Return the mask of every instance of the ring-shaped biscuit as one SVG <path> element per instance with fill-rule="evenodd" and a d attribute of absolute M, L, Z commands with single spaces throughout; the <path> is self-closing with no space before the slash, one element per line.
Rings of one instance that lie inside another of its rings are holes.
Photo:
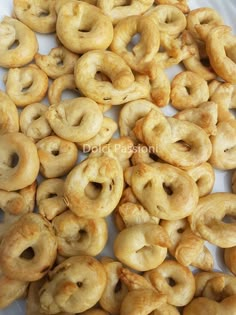
<path fill-rule="evenodd" d="M 48 55 L 44 55 L 37 53 L 35 56 L 35 61 L 38 67 L 42 69 L 51 79 L 55 79 L 63 75 L 68 74 L 73 74 L 74 68 L 74 66 L 78 58 L 78 55 L 73 53 L 62 46 L 52 48 Z"/>
<path fill-rule="evenodd" d="M 109 215 L 114 210 L 118 203 L 122 194 L 123 188 L 123 171 L 120 164 L 116 158 L 105 156 L 101 156 L 99 157 L 90 157 L 75 167 L 69 174 L 66 179 L 64 192 L 65 202 L 74 213 L 79 216 L 95 218 L 96 217 L 104 217 Z"/>
<path fill-rule="evenodd" d="M 36 146 L 28 137 L 23 134 L 19 133 L 9 133 L 4 135 L 0 136 L 0 189 L 8 191 L 15 191 L 26 187 L 32 184 L 36 179 L 38 175 L 39 167 L 39 160 Z"/>
<path fill-rule="evenodd" d="M 0 251 L 1 255 L 0 260 L 2 270 L 6 276 L 22 281 L 35 281 L 42 278 L 51 268 L 56 258 L 57 250 L 57 245 L 56 238 L 49 223 L 41 217 L 41 215 L 33 213 L 30 213 L 23 216 L 9 228 L 9 230 L 5 233 L 0 246 Z"/>
<path fill-rule="evenodd" d="M 117 235 L 113 245 L 114 249 L 115 256 L 123 263 L 129 267 L 135 270 L 140 271 L 145 271 L 156 268 L 158 266 L 163 262 L 166 257 L 167 253 L 167 248 L 170 244 L 170 240 L 168 235 L 162 227 L 157 224 L 147 223 L 143 223 L 145 224 L 140 224 L 124 229 Z"/>
<path fill-rule="evenodd" d="M 39 212 L 39 213 L 49 221 L 50 221 L 55 217 L 63 212 L 67 209 L 67 207 L 63 199 L 64 189 L 64 183 L 63 179 L 55 178 L 54 178 L 42 181 L 38 187 L 36 197 L 37 204 Z"/>
<path fill-rule="evenodd" d="M 183 71 L 176 75 L 172 81 L 171 86 L 171 96 L 170 94 L 172 104 L 176 109 L 181 110 L 189 108 L 196 107 L 204 102 L 207 102 L 209 98 L 209 91 L 207 83 L 201 76 L 193 72 L 189 71 Z"/>
<path fill-rule="evenodd" d="M 236 119 L 233 120 L 219 122 L 217 126 L 217 131 L 216 135 L 210 137 L 212 145 L 212 154 L 208 162 L 214 167 L 218 169 L 225 170 L 236 169 Z"/>
<path fill-rule="evenodd" d="M 79 217 L 70 211 L 66 211 L 53 219 L 52 223 L 55 233 L 57 239 L 58 247 L 58 254 L 64 257 L 69 257 L 83 255 L 97 256 L 104 248 L 106 244 L 108 237 L 108 230 L 106 221 L 102 218 L 91 219 L 87 218 Z"/>
<path fill-rule="evenodd" d="M 43 312 L 47 312 L 49 314 L 55 314 L 59 312 L 80 313 L 89 309 L 97 303 L 101 297 L 106 285 L 106 274 L 103 265 L 96 259 L 90 256 L 75 256 L 66 260 L 52 270 L 49 275 L 49 279 L 40 290 L 40 302 Z"/>
<path fill-rule="evenodd" d="M 45 117 L 45 114 L 49 107 L 45 105 L 40 103 L 35 103 L 33 104 L 27 105 L 23 110 L 20 115 L 20 128 L 23 133 L 34 141 L 36 142 L 48 136 L 52 133 L 52 130 L 50 126 Z"/>
<path fill-rule="evenodd" d="M 38 155 L 40 163 L 40 171 L 43 176 L 47 178 L 53 178 L 62 176 L 68 173 L 75 165 L 77 161 L 78 157 L 78 151 L 76 145 L 72 142 L 62 139 L 56 136 L 49 136 L 39 141 L 36 145 L 38 150 Z"/>
<path fill-rule="evenodd" d="M 138 75 L 134 76 L 130 68 L 121 57 L 112 52 L 108 51 L 95 50 L 86 53 L 81 57 L 79 59 L 75 67 L 75 79 L 78 89 L 86 96 L 101 104 L 105 104 L 118 105 L 126 103 L 130 101 L 142 98 L 148 98 L 150 93 L 150 86 L 148 77 L 143 75 Z M 96 79 L 96 72 L 103 72 L 111 81 L 101 81 Z M 88 69 L 85 74 L 84 69 Z"/>
<path fill-rule="evenodd" d="M 88 140 L 94 137 L 98 133 L 102 126 L 103 118 L 102 112 L 96 102 L 91 99 L 83 97 L 63 101 L 58 104 L 51 105 L 45 115 L 51 127 L 56 134 L 62 138 L 71 141 L 76 142 L 80 142 Z"/>
<path fill-rule="evenodd" d="M 123 58 L 131 68 L 131 69 L 141 73 L 146 74 L 152 79 L 155 79 L 157 75 L 156 70 L 156 66 L 154 58 L 157 53 L 159 49 L 160 43 L 159 30 L 158 23 L 153 16 L 131 16 L 121 20 L 114 28 L 114 34 L 112 42 L 110 46 L 111 50 Z M 135 34 L 139 34 L 140 38 L 138 42 L 132 47 L 131 52 L 127 47 Z"/>
<path fill-rule="evenodd" d="M 211 65 L 218 76 L 222 77 L 225 81 L 232 84 L 236 84 L 236 80 L 235 76 L 236 70 L 236 55 L 234 49 L 236 42 L 236 36 L 231 34 L 231 28 L 228 26 L 222 25 L 213 28 L 209 33 L 206 40 L 206 49 Z"/>
<path fill-rule="evenodd" d="M 201 198 L 200 197 L 198 205 L 194 211 L 189 217 L 190 226 L 194 233 L 196 233 L 209 242 L 222 248 L 228 248 L 236 246 L 236 241 L 235 237 L 236 229 L 236 223 L 225 223 L 223 220 L 226 216 L 231 217 L 235 217 L 236 209 L 236 195 L 231 193 L 214 193 Z M 214 210 L 217 208 L 217 211 Z"/>
<path fill-rule="evenodd" d="M 55 4 L 56 0 L 47 1 L 41 0 L 36 2 L 32 0 L 14 0 L 14 12 L 17 18 L 31 29 L 36 32 L 43 33 L 50 33 L 55 32 L 56 28 L 56 19 Z"/>
<path fill-rule="evenodd" d="M 6 133 L 14 132 L 18 132 L 19 130 L 19 117 L 17 109 L 15 105 L 12 101 L 7 94 L 0 90 L 0 135 L 2 135 Z"/>
<path fill-rule="evenodd" d="M 100 49 L 104 49 L 108 48 L 112 40 L 113 36 L 113 28 L 112 24 L 111 19 L 104 14 L 100 9 L 94 6 L 84 2 L 80 1 L 70 1 L 62 6 L 58 12 L 56 28 L 58 37 L 61 42 L 65 47 L 73 52 L 81 54 L 91 50 Z"/>
<path fill-rule="evenodd" d="M 30 65 L 23 68 L 10 68 L 5 78 L 6 92 L 16 105 L 16 106 L 23 107 L 28 105 L 34 103 L 40 102 L 45 96 L 47 92 L 48 86 L 48 78 L 46 74 L 35 65 Z"/>
<path fill-rule="evenodd" d="M 1 44 L 0 51 L 0 66 L 5 68 L 20 67 L 25 65 L 32 61 L 35 55 L 38 50 L 38 44 L 37 39 L 35 33 L 31 30 L 25 25 L 19 21 L 15 19 L 6 16 L 0 24 L 0 40 Z M 14 49 L 14 44 L 16 46 Z"/>
<path fill-rule="evenodd" d="M 193 275 L 190 269 L 182 265 L 175 261 L 167 260 L 160 265 L 155 269 L 145 273 L 145 278 L 150 281 L 154 288 L 161 294 L 167 294 L 167 302 L 172 305 L 179 306 L 183 306 L 188 304 L 192 299 L 194 295 L 195 291 L 195 280 Z"/>

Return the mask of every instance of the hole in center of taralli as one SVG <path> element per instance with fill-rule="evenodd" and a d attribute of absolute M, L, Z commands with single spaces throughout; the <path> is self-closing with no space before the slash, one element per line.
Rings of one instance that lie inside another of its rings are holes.
<path fill-rule="evenodd" d="M 175 280 L 172 278 L 168 278 L 167 281 L 170 287 L 174 287 L 176 284 Z"/>
<path fill-rule="evenodd" d="M 114 289 L 114 292 L 117 293 L 120 291 L 121 291 L 122 285 L 122 284 L 121 280 L 119 280 L 116 285 Z"/>
<path fill-rule="evenodd" d="M 167 195 L 171 196 L 173 193 L 173 191 L 170 186 L 166 185 L 167 184 L 163 183 L 163 188 L 166 193 L 167 193 Z"/>
<path fill-rule="evenodd" d="M 35 253 L 32 247 L 27 248 L 25 251 L 24 250 L 20 256 L 20 258 L 27 260 L 31 260 L 35 257 Z"/>
<path fill-rule="evenodd" d="M 98 198 L 98 197 L 102 190 L 102 184 L 94 182 L 89 182 L 91 183 L 88 183 L 85 189 L 85 193 L 88 198 L 93 200 Z"/>
<path fill-rule="evenodd" d="M 236 223 L 236 217 L 230 216 L 231 215 L 226 215 L 222 218 L 222 222 L 225 222 L 223 223 L 229 224 Z"/>
<path fill-rule="evenodd" d="M 10 167 L 13 168 L 17 166 L 19 162 L 19 156 L 15 153 L 13 154 L 12 154 L 11 158 Z"/>
<path fill-rule="evenodd" d="M 36 15 L 40 18 L 45 17 L 47 17 L 50 13 L 50 12 L 46 10 L 43 10 L 41 11 Z"/>
<path fill-rule="evenodd" d="M 129 51 L 133 51 L 134 53 L 133 49 L 139 42 L 141 38 L 140 34 L 138 33 L 136 34 L 132 37 L 130 41 L 126 47 L 126 49 Z"/>
<path fill-rule="evenodd" d="M 0 210 L 0 223 L 3 223 L 4 221 L 5 213 L 1 208 Z"/>
<path fill-rule="evenodd" d="M 79 281 L 79 282 L 76 283 L 78 288 L 81 288 L 83 285 L 83 283 Z"/>
<path fill-rule="evenodd" d="M 53 150 L 51 153 L 53 154 L 51 155 L 58 156 L 60 152 L 58 151 L 60 150 Z"/>
<path fill-rule="evenodd" d="M 19 41 L 17 40 L 16 40 L 9 46 L 8 50 L 12 50 L 16 49 L 19 45 Z"/>

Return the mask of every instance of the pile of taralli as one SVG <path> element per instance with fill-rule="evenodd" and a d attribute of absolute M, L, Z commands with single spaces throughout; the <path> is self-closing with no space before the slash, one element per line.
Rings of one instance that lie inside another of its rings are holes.
<path fill-rule="evenodd" d="M 4 309 L 19 298 L 26 298 L 26 315 L 52 314 L 69 315 L 178 315 L 236 315 L 236 171 L 236 121 L 231 109 L 236 108 L 236 38 L 217 12 L 211 8 L 190 9 L 186 0 L 14 0 L 12 17 L 5 16 L 0 23 L 0 65 L 7 72 L 4 78 L 5 90 L 0 92 L 0 309 Z M 232 192 L 212 193 L 215 180 L 215 169 L 232 171 Z M 57 46 L 47 55 L 40 55 L 36 33 L 56 33 Z M 214 258 L 205 241 L 224 250 L 224 260 L 229 272 L 214 272 Z M 113 245 L 114 258 L 104 256 L 103 251 L 111 237 L 108 232 L 108 221 L 111 217 L 117 228 Z M 174 65 L 181 65 L 182 69 L 170 82 L 166 70 Z M 120 109 L 118 122 L 109 117 L 109 110 L 117 104 Z M 175 116 L 166 116 L 161 108 L 170 104 L 177 110 Z M 64 100 L 63 92 L 70 89 L 79 95 L 74 98 Z M 78 163 L 78 156 L 87 153 L 86 158 Z M 50 106 L 42 103 L 47 95 Z"/>

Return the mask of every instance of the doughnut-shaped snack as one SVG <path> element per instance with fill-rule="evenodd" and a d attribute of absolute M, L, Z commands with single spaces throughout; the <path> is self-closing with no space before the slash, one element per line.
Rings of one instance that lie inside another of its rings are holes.
<path fill-rule="evenodd" d="M 65 74 L 55 79 L 48 89 L 48 97 L 50 104 L 57 104 L 61 102 L 62 100 L 62 96 L 64 91 L 69 90 L 73 91 L 78 93 L 75 83 L 74 75 L 72 74 Z"/>
<path fill-rule="evenodd" d="M 114 210 L 118 203 L 122 194 L 123 188 L 123 171 L 120 164 L 117 159 L 106 156 L 102 156 L 98 157 L 90 157 L 79 164 L 70 172 L 66 179 L 65 184 L 64 193 L 65 201 L 69 208 L 78 216 L 94 218 L 99 217 L 104 217 L 110 214 Z"/>
<path fill-rule="evenodd" d="M 112 259 L 108 257 L 104 257 L 101 261 L 103 265 L 106 272 L 107 278 L 107 283 L 104 291 L 99 302 L 102 308 L 111 314 L 119 314 L 120 310 L 121 304 L 128 291 L 128 290 L 125 284 L 120 278 L 120 274 L 123 266 L 120 262 L 112 260 Z"/>
<path fill-rule="evenodd" d="M 209 91 L 207 83 L 201 76 L 193 72 L 189 71 L 183 71 L 176 75 L 172 81 L 171 86 L 171 96 L 170 94 L 172 104 L 176 109 L 181 110 L 189 108 L 196 107 L 201 104 L 208 101 L 209 97 Z"/>
<path fill-rule="evenodd" d="M 25 25 L 19 21 L 10 17 L 5 16 L 0 25 L 0 40 L 1 44 L 0 51 L 0 66 L 6 68 L 20 67 L 25 65 L 32 61 L 35 55 L 38 50 L 38 44 L 37 39 L 35 33 L 31 30 Z M 13 46 L 16 45 L 16 47 Z"/>
<path fill-rule="evenodd" d="M 236 168 L 236 119 L 232 120 L 219 122 L 217 126 L 217 131 L 216 135 L 210 137 L 212 145 L 212 154 L 208 162 L 214 167 L 218 169 L 224 170 L 228 170 Z"/>
<path fill-rule="evenodd" d="M 188 5 L 188 1 L 186 0 L 155 0 L 156 3 L 159 4 L 171 5 L 175 6 L 179 9 L 184 13 L 189 13 L 190 10 Z M 157 315 L 156 312 L 155 315 Z"/>
<path fill-rule="evenodd" d="M 177 261 L 166 260 L 160 265 L 156 268 L 154 270 L 148 271 L 144 275 L 146 279 L 150 281 L 154 288 L 161 294 L 167 294 L 167 302 L 172 305 L 179 306 L 183 306 L 188 304 L 192 299 L 194 295 L 195 291 L 195 282 L 194 277 L 190 269 L 176 262 Z"/>
<path fill-rule="evenodd" d="M 196 183 L 198 187 L 199 195 L 199 197 L 202 197 L 206 195 L 210 194 L 213 188 L 215 180 L 215 175 L 214 170 L 210 164 L 206 162 L 205 162 L 200 165 L 194 168 L 192 168 L 185 171 L 193 178 L 193 179 Z"/>
<path fill-rule="evenodd" d="M 0 262 L 3 273 L 7 276 L 22 281 L 35 281 L 42 278 L 51 268 L 56 258 L 57 248 L 56 238 L 49 223 L 38 214 L 30 213 L 23 216 L 9 228 L 9 230 L 5 233 L 0 246 Z"/>
<path fill-rule="evenodd" d="M 213 102 L 204 102 L 197 107 L 195 108 L 191 108 L 183 110 L 174 115 L 174 119 L 175 118 L 185 121 L 188 121 L 194 123 L 203 129 L 209 136 L 214 135 L 216 135 L 217 131 L 217 127 L 216 126 L 218 122 L 218 104 L 217 104 Z"/>
<path fill-rule="evenodd" d="M 130 101 L 132 102 L 127 102 L 122 108 L 119 115 L 119 123 L 120 135 L 123 136 L 129 136 L 131 139 L 135 144 L 137 143 L 137 139 L 133 131 L 133 127 L 134 128 L 137 121 L 145 116 L 152 110 L 160 111 L 160 109 L 151 102 L 144 99 L 139 99 L 141 100 Z"/>
<path fill-rule="evenodd" d="M 116 131 L 118 127 L 116 122 L 111 118 L 107 117 L 104 116 L 101 127 L 99 131 L 95 136 L 90 139 L 89 140 L 77 143 L 77 146 L 84 152 L 89 152 L 94 150 L 98 150 L 98 148 L 107 143 L 110 141 L 113 135 Z"/>
<path fill-rule="evenodd" d="M 162 227 L 157 224 L 147 223 L 140 224 L 127 228 L 123 229 L 116 237 L 114 244 L 114 252 L 116 257 L 123 263 L 129 267 L 135 270 L 140 271 L 146 271 L 155 268 L 163 262 L 166 257 L 167 253 L 167 248 L 170 244 L 170 241 L 168 235 Z"/>
<path fill-rule="evenodd" d="M 111 18 L 113 24 L 116 24 L 121 20 L 127 17 L 134 15 L 141 15 L 151 7 L 154 1 L 155 0 L 133 0 L 129 1 L 125 0 L 112 0 L 108 2 L 109 1 L 103 0 L 97 0 L 97 5 L 104 13 L 105 14 Z"/>
<path fill-rule="evenodd" d="M 210 252 L 206 246 L 204 246 L 204 240 L 192 232 L 189 226 L 187 219 L 182 219 L 180 220 L 171 220 L 173 221 L 163 220 L 161 222 L 161 226 L 165 229 L 169 236 L 171 241 L 171 245 L 168 250 L 172 256 L 174 256 L 179 263 L 185 266 L 191 265 L 202 270 L 211 271 L 214 263 L 213 258 Z"/>
<path fill-rule="evenodd" d="M 66 260 L 54 268 L 49 275 L 49 279 L 40 290 L 40 302 L 43 313 L 54 314 L 59 312 L 80 313 L 87 310 L 96 304 L 101 297 L 106 285 L 106 274 L 103 266 L 99 261 L 92 257 L 88 256 L 75 256 Z"/>
<path fill-rule="evenodd" d="M 120 315 L 125 315 L 146 314 L 150 314 L 161 306 L 166 303 L 166 296 L 155 291 L 151 289 L 138 289 L 140 290 L 135 290 L 128 292 L 121 305 L 121 308 Z"/>
<path fill-rule="evenodd" d="M 154 153 L 163 160 L 168 163 L 181 168 L 186 168 L 195 167 L 207 161 L 211 155 L 212 149 L 211 143 L 207 135 L 203 129 L 192 123 L 185 121 L 181 121 L 171 117 L 166 117 L 159 112 L 153 110 L 148 114 L 147 114 L 143 121 L 142 131 L 146 144 L 151 147 Z"/>
<path fill-rule="evenodd" d="M 35 65 L 31 65 L 21 68 L 10 68 L 5 79 L 6 91 L 9 96 L 18 107 L 23 107 L 28 105 L 34 103 L 40 102 L 45 96 L 47 92 L 48 86 L 48 78 L 46 74 Z"/>
<path fill-rule="evenodd" d="M 232 178 L 232 192 L 236 194 L 236 171 L 234 171 Z"/>
<path fill-rule="evenodd" d="M 236 84 L 235 71 L 236 73 L 236 58 L 235 53 L 233 48 L 236 44 L 236 36 L 231 34 L 231 28 L 228 26 L 223 25 L 212 28 L 209 33 L 206 40 L 206 49 L 211 65 L 218 76 L 222 77 L 225 81 L 232 84 Z"/>
<path fill-rule="evenodd" d="M 198 189 L 192 178 L 185 172 L 168 164 L 160 163 L 153 163 L 149 165 L 143 164 L 138 164 L 131 169 L 130 185 L 135 195 L 151 216 L 156 216 L 161 219 L 174 220 L 186 217 L 195 209 L 198 201 Z"/>
<path fill-rule="evenodd" d="M 37 204 L 39 211 L 39 213 L 49 221 L 50 221 L 55 217 L 63 212 L 67 209 L 67 207 L 63 199 L 64 189 L 64 182 L 62 179 L 56 178 L 46 180 L 42 181 L 38 187 L 37 192 L 36 198 Z"/>
<path fill-rule="evenodd" d="M 77 54 L 73 53 L 64 47 L 62 46 L 52 48 L 48 55 L 45 55 L 38 53 L 35 56 L 35 61 L 38 67 L 42 69 L 51 79 L 55 79 L 63 75 L 68 74 L 73 74 L 75 64 L 78 58 Z"/>
<path fill-rule="evenodd" d="M 26 292 L 28 285 L 28 283 L 26 282 L 15 280 L 9 278 L 4 275 L 1 269 L 0 270 L 0 309 L 3 309 L 8 306 L 17 299 L 22 297 Z"/>
<path fill-rule="evenodd" d="M 36 179 L 38 175 L 39 167 L 39 160 L 36 146 L 28 137 L 23 134 L 19 133 L 8 133 L 0 136 L 0 189 L 8 191 L 15 191 L 26 187 L 32 184 Z"/>
<path fill-rule="evenodd" d="M 19 130 L 19 118 L 17 109 L 15 105 L 12 101 L 7 94 L 0 90 L 0 135 L 2 135 L 6 133 L 14 132 L 18 132 Z"/>
<path fill-rule="evenodd" d="M 95 256 L 99 254 L 104 248 L 107 242 L 108 236 L 108 230 L 106 221 L 103 218 L 89 219 L 77 216 L 70 211 L 66 211 L 53 219 L 52 224 L 57 238 L 58 248 L 58 252 L 60 256 L 67 257 L 85 255 Z"/>
<path fill-rule="evenodd" d="M 88 98 L 80 97 L 69 100 L 65 100 L 57 104 L 51 105 L 45 115 L 51 127 L 56 134 L 60 137 L 69 141 L 76 142 L 84 141 L 88 140 L 92 138 L 98 133 L 101 128 L 103 120 L 103 115 L 96 102 Z"/>
<path fill-rule="evenodd" d="M 206 7 L 202 7 L 204 8 L 200 8 L 193 10 L 191 10 L 187 16 L 187 28 L 195 38 L 199 40 L 203 40 L 207 35 L 209 31 L 210 30 L 215 27 L 220 25 L 224 25 L 224 22 L 222 18 L 218 13 L 217 11 L 212 8 Z M 200 30 L 200 32 L 197 31 Z"/>
<path fill-rule="evenodd" d="M 131 68 L 131 69 L 141 73 L 146 74 L 152 79 L 155 79 L 157 75 L 155 62 L 154 58 L 158 51 L 160 46 L 159 25 L 156 19 L 152 16 L 145 16 L 133 15 L 123 19 L 115 26 L 113 39 L 110 48 L 112 51 L 123 58 Z M 127 48 L 134 35 L 139 34 L 140 37 L 139 42 L 132 47 L 131 51 Z"/>
<path fill-rule="evenodd" d="M 165 35 L 168 35 L 176 37 L 181 34 L 182 31 L 185 30 L 187 22 L 184 14 L 181 10 L 174 6 L 168 4 L 164 5 L 160 4 L 155 7 L 147 13 L 147 16 L 156 19 L 158 23 L 159 31 Z"/>
<path fill-rule="evenodd" d="M 204 297 L 195 298 L 186 306 L 185 307 L 183 311 L 183 315 L 213 315 L 218 314 L 231 315 L 235 315 L 236 313 L 236 301 L 235 296 L 231 296 L 222 300 L 220 303 L 209 299 Z"/>
<path fill-rule="evenodd" d="M 82 54 L 91 50 L 100 49 L 104 49 L 108 48 L 112 40 L 113 36 L 113 28 L 112 24 L 111 19 L 104 14 L 100 9 L 94 6 L 84 2 L 80 1 L 70 1 L 62 6 L 58 12 L 56 28 L 58 37 L 61 42 L 65 47 L 73 52 L 77 53 Z"/>
<path fill-rule="evenodd" d="M 14 12 L 17 18 L 31 29 L 36 32 L 43 33 L 50 33 L 55 32 L 56 28 L 56 19 L 55 4 L 56 0 L 49 1 L 45 0 L 41 0 L 36 2 L 32 0 L 14 0 Z"/>
<path fill-rule="evenodd" d="M 20 115 L 20 128 L 23 133 L 34 141 L 36 142 L 48 136 L 52 133 L 52 130 L 48 122 L 45 117 L 45 114 L 49 107 L 45 105 L 40 103 L 35 103 L 29 105 L 24 108 Z"/>
<path fill-rule="evenodd" d="M 76 145 L 72 142 L 62 139 L 56 136 L 50 136 L 41 140 L 36 144 L 38 151 L 38 155 L 40 163 L 40 171 L 43 176 L 47 178 L 53 178 L 63 176 L 69 172 L 75 165 L 77 161 L 78 157 L 78 151 Z"/>
<path fill-rule="evenodd" d="M 236 255 L 236 246 L 233 247 L 224 249 L 224 261 L 229 270 L 235 275 L 236 275 L 236 267 L 235 263 Z"/>
<path fill-rule="evenodd" d="M 110 51 L 94 50 L 86 53 L 81 57 L 80 57 L 75 66 L 75 81 L 78 89 L 86 96 L 101 104 L 118 105 L 126 103 L 130 101 L 142 98 L 148 98 L 150 93 L 150 86 L 148 77 L 143 75 L 138 75 L 134 76 L 130 68 L 121 57 Z M 96 79 L 96 72 L 103 72 L 109 79 L 109 81 L 101 81 Z M 83 71 L 87 68 L 86 72 Z"/>
<path fill-rule="evenodd" d="M 33 212 L 35 204 L 35 199 L 37 184 L 35 181 L 33 184 L 22 189 L 18 191 L 12 192 L 8 192 L 4 190 L 0 190 L 0 208 L 3 212 L 3 220 L 0 220 L 0 241 L 4 234 L 14 222 L 15 222 L 23 215 L 30 212 Z"/>
<path fill-rule="evenodd" d="M 211 243 L 218 246 L 222 248 L 228 248 L 236 246 L 235 234 L 236 232 L 236 223 L 225 223 L 221 220 L 226 216 L 235 216 L 236 208 L 236 195 L 229 193 L 215 193 L 204 197 L 200 198 L 197 206 L 192 214 L 189 218 L 190 225 L 193 232 L 200 236 Z"/>

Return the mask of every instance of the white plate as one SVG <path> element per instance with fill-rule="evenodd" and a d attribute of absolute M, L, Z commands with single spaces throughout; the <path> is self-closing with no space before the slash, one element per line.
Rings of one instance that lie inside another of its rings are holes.
<path fill-rule="evenodd" d="M 202 7 L 211 7 L 216 9 L 224 19 L 224 23 L 232 27 L 234 34 L 236 34 L 236 0 L 230 0 L 223 1 L 217 0 L 189 0 L 189 4 L 191 9 Z M 216 179 L 213 191 L 216 192 L 223 192 L 231 190 L 231 173 L 233 172 L 216 171 Z M 49 52 L 52 47 L 56 47 L 56 43 L 53 35 L 43 35 L 37 34 L 39 45 L 39 52 L 45 54 Z M 0 310 L 0 315 L 25 315 L 25 310 L 24 301 L 17 301 L 7 308 L 3 310 Z M 208 244 L 208 246 L 214 256 L 214 270 L 219 270 L 227 272 L 227 270 L 223 262 L 222 255 L 222 250 L 212 245 Z M 112 255 L 112 246 L 115 235 L 115 228 L 109 218 L 109 230 L 110 234 L 108 243 L 102 255 Z M 6 15 L 11 15 L 12 11 L 12 0 L 0 0 L 0 19 Z M 179 71 L 180 67 L 173 67 L 167 71 L 169 78 L 172 79 Z M 119 106 L 114 108 L 108 113 L 106 115 L 116 118 L 118 114 Z M 0 89 L 5 90 L 3 82 L 3 77 L 6 71 L 0 68 Z M 174 111 L 170 106 L 164 108 L 165 115 L 173 115 Z M 48 104 L 47 99 L 43 102 Z M 64 94 L 67 98 L 68 95 Z"/>

